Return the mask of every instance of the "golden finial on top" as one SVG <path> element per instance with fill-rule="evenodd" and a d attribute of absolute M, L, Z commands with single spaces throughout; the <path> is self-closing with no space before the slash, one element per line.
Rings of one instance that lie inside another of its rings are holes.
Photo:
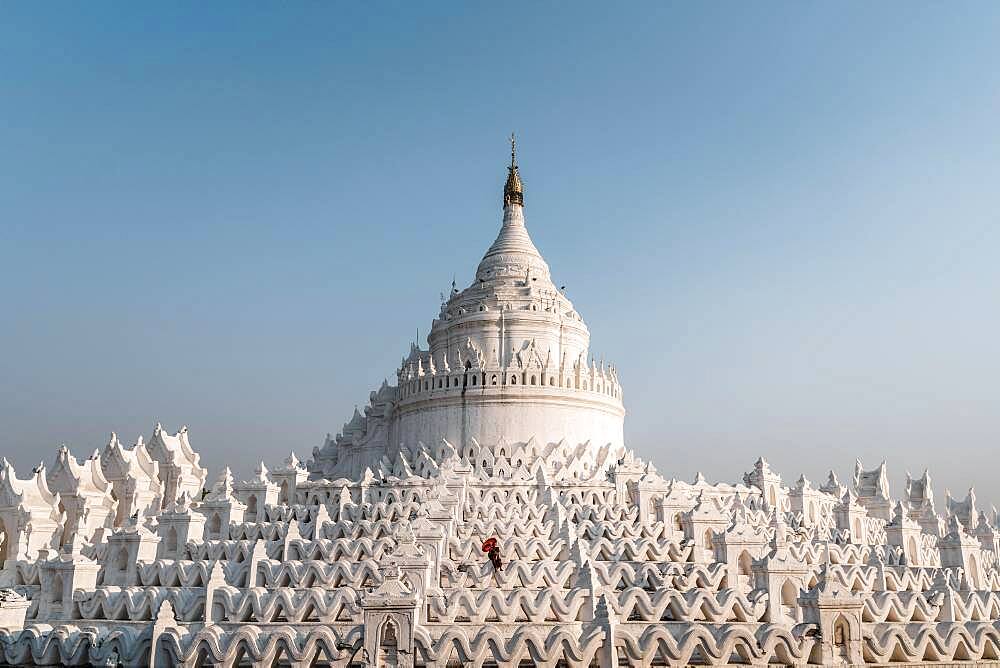
<path fill-rule="evenodd" d="M 516 138 L 513 131 L 509 139 L 511 146 L 511 164 L 508 170 L 508 176 L 505 184 L 503 201 L 505 207 L 513 203 L 523 206 L 523 186 L 520 178 L 516 161 Z"/>

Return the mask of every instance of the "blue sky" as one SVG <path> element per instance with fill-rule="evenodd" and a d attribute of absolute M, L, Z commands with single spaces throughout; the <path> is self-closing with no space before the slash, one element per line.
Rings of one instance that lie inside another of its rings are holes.
<path fill-rule="evenodd" d="M 186 423 L 206 463 L 248 472 L 255 459 L 310 454 L 395 367 L 418 328 L 425 333 L 453 276 L 466 285 L 498 226 L 509 131 L 518 131 L 529 230 L 593 332 L 592 351 L 618 363 L 626 390 L 628 442 L 667 475 L 734 480 L 762 453 L 790 483 L 803 471 L 818 484 L 831 466 L 847 478 L 858 455 L 870 466 L 887 458 L 897 495 L 904 470 L 932 470 L 938 495 L 976 485 L 981 500 L 991 499 L 1000 477 L 994 455 L 1000 436 L 999 186 L 1000 182 L 1000 6 L 992 3 L 526 4 L 506 3 L 174 3 L 168 6 L 114 3 L 6 5 L 0 27 L 0 344 L 2 452 L 23 471 L 67 442 L 79 455 L 104 445 L 112 429 L 130 442 L 160 419 L 171 431 Z"/>

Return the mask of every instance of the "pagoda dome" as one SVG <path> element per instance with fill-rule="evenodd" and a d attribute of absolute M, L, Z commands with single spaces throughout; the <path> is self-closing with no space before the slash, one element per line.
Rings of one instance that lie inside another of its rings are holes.
<path fill-rule="evenodd" d="M 526 275 L 536 279 L 551 281 L 549 267 L 532 241 L 525 225 L 523 210 L 521 205 L 508 205 L 505 209 L 503 223 L 496 239 L 486 252 L 476 270 L 476 281 L 483 282 L 507 278 L 524 279 Z"/>

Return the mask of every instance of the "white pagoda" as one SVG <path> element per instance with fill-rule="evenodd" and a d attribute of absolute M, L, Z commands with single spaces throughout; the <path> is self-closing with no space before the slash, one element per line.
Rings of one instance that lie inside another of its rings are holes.
<path fill-rule="evenodd" d="M 819 486 L 802 477 L 789 485 L 760 458 L 736 484 L 667 479 L 625 447 L 623 389 L 615 366 L 590 358 L 588 326 L 554 281 L 525 227 L 523 185 L 512 149 L 499 234 L 478 265 L 472 284 L 444 299 L 423 348 L 414 343 L 389 382 L 304 464 L 294 454 L 241 480 L 227 468 L 209 476 L 183 428 L 172 436 L 158 424 L 150 439 L 125 448 L 117 438 L 82 462 L 62 447 L 48 473 L 42 464 L 21 479 L 5 459 L 0 464 L 0 664 L 106 666 L 559 666 L 940 664 L 1000 662 L 1000 530 L 996 510 L 979 510 L 974 492 L 936 508 L 929 475 L 910 477 L 903 498 L 891 497 L 885 465 L 867 471 L 859 460 L 848 485 L 833 473 Z"/>

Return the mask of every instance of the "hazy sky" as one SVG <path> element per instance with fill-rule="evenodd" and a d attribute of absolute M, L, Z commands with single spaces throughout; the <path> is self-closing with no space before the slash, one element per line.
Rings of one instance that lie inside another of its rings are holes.
<path fill-rule="evenodd" d="M 1000 439 L 1000 3 L 455 3 L 220 3 L 6 3 L 0 23 L 0 450 L 22 473 L 67 442 L 79 456 L 104 445 L 113 429 L 129 443 L 159 420 L 172 431 L 185 424 L 213 475 L 224 462 L 246 474 L 260 457 L 277 463 L 292 448 L 305 459 L 397 365 L 418 329 L 425 334 L 454 275 L 463 287 L 498 230 L 509 131 L 518 131 L 528 230 L 592 330 L 592 351 L 618 364 L 625 388 L 627 441 L 668 476 L 737 480 L 762 453 L 790 484 L 804 471 L 818 485 L 831 466 L 847 478 L 858 455 L 871 467 L 887 458 L 896 496 L 904 471 L 930 467 L 941 506 L 946 485 L 960 496 L 974 483 L 981 501 L 999 500 L 996 450 Z"/>

